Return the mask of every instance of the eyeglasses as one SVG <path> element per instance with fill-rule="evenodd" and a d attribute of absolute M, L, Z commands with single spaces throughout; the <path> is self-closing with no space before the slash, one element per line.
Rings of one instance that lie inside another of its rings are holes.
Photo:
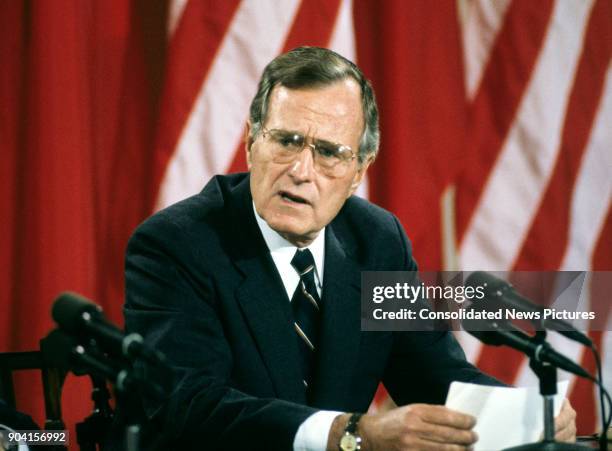
<path fill-rule="evenodd" d="M 270 145 L 269 150 L 273 161 L 277 163 L 291 163 L 302 151 L 306 146 L 312 149 L 315 168 L 326 175 L 333 177 L 341 177 L 345 175 L 350 167 L 350 163 L 355 157 L 353 150 L 348 146 L 323 140 L 308 138 L 301 134 L 291 131 L 276 129 L 269 130 L 264 128 L 262 134 L 264 138 L 268 140 Z"/>

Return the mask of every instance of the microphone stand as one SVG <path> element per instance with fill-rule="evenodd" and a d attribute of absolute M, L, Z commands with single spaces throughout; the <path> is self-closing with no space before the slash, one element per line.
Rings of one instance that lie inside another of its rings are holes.
<path fill-rule="evenodd" d="M 140 449 L 141 421 L 142 419 L 137 404 L 137 399 L 127 391 L 116 389 L 117 405 L 121 406 L 121 410 L 117 410 L 120 417 L 120 423 L 125 424 L 124 429 L 123 446 L 126 451 L 137 451 Z"/>
<path fill-rule="evenodd" d="M 81 451 L 95 451 L 97 446 L 101 448 L 104 444 L 107 434 L 110 429 L 113 417 L 113 413 L 109 404 L 110 394 L 106 385 L 106 379 L 94 374 L 89 374 L 92 381 L 93 388 L 91 397 L 94 402 L 94 410 L 83 422 L 77 423 L 76 427 L 77 441 Z"/>
<path fill-rule="evenodd" d="M 160 400 L 167 395 L 165 382 L 161 378 L 170 376 L 171 370 L 160 356 L 155 358 L 155 365 L 146 375 L 142 367 L 153 365 L 139 357 L 126 358 L 107 355 L 99 349 L 95 340 L 87 340 L 81 343 L 75 338 L 59 330 L 54 330 L 45 338 L 50 354 L 56 357 L 55 364 L 78 375 L 90 374 L 94 388 L 92 395 L 95 406 L 93 413 L 86 419 L 77 425 L 77 439 L 82 451 L 95 451 L 97 445 L 103 446 L 105 433 L 109 431 L 113 415 L 108 402 L 110 397 L 106 385 L 108 379 L 114 387 L 118 405 L 124 408 L 116 415 L 122 418 L 126 424 L 124 448 L 128 451 L 137 451 L 141 449 L 140 434 L 147 420 L 140 402 L 142 396 Z M 159 443 L 154 448 L 147 446 L 147 449 L 161 449 Z"/>
<path fill-rule="evenodd" d="M 111 360 L 92 347 L 87 348 L 78 344 L 73 350 L 76 360 L 83 366 L 84 372 L 90 374 L 93 381 L 103 381 L 107 379 L 114 385 L 118 403 L 127 406 L 127 417 L 130 421 L 125 430 L 125 451 L 140 451 L 140 444 L 141 416 L 137 414 L 136 381 L 144 393 L 158 393 L 159 388 L 153 381 L 140 379 L 139 380 L 132 365 L 123 361 Z M 91 417 L 81 424 L 81 434 L 88 435 L 86 429 L 95 419 L 88 423 Z M 88 450 L 95 450 L 95 443 L 89 442 L 90 437 L 83 437 Z M 103 392 L 97 392 L 100 397 L 104 396 Z"/>
<path fill-rule="evenodd" d="M 167 448 L 162 438 L 151 439 L 148 443 L 141 443 L 143 431 L 147 432 L 150 428 L 144 412 L 141 400 L 141 395 L 154 399 L 161 399 L 167 395 L 163 383 L 146 376 L 141 365 L 131 364 L 129 368 L 124 368 L 116 378 L 115 387 L 116 400 L 118 408 L 117 412 L 119 423 L 125 425 L 123 446 L 125 451 L 138 451 L 143 448 L 153 451 L 159 451 Z M 155 370 L 156 376 L 161 378 L 160 374 L 168 369 L 162 361 Z M 151 364 L 144 362 L 140 362 L 145 366 Z"/>
<path fill-rule="evenodd" d="M 534 356 L 530 359 L 530 367 L 538 377 L 539 383 L 540 393 L 543 399 L 544 415 L 544 437 L 543 441 L 514 447 L 508 448 L 502 451 L 586 451 L 592 449 L 572 443 L 563 443 L 555 441 L 554 410 L 554 397 L 557 393 L 557 370 L 554 366 L 539 360 L 537 351 Z M 532 340 L 541 345 L 545 344 L 546 331 L 542 330 L 538 330 Z"/>

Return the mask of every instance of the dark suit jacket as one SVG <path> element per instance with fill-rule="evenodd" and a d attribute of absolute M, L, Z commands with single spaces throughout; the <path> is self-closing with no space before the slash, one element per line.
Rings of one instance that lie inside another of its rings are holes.
<path fill-rule="evenodd" d="M 364 270 L 416 270 L 408 241 L 399 222 L 392 214 L 360 198 L 351 197 L 326 230 L 324 285 L 322 295 L 322 325 L 313 399 L 309 406 L 299 372 L 297 343 L 293 329 L 289 299 L 253 215 L 248 174 L 213 177 L 201 193 L 153 215 L 137 229 L 129 243 L 126 260 L 127 295 L 125 309 L 126 329 L 141 333 L 148 343 L 164 353 L 179 375 L 169 400 L 163 403 L 144 400 L 147 415 L 157 421 L 161 430 L 188 446 L 207 444 L 206 449 L 241 449 L 290 450 L 299 425 L 318 409 L 365 412 L 381 380 L 398 404 L 419 402 L 443 403 L 451 380 L 496 383 L 465 361 L 464 354 L 449 332 L 397 333 L 360 332 L 360 272 Z"/>

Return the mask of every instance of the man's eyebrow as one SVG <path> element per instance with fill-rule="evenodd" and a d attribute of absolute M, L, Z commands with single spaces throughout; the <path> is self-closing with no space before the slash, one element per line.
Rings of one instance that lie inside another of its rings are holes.
<path fill-rule="evenodd" d="M 294 130 L 290 130 L 282 128 L 275 128 L 271 130 L 274 130 L 280 132 L 289 134 L 293 134 L 303 136 L 305 135 L 302 132 Z"/>

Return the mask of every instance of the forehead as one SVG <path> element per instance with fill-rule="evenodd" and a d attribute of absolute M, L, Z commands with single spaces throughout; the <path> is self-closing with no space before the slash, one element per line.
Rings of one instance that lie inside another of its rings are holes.
<path fill-rule="evenodd" d="M 354 146 L 358 144 L 363 128 L 363 117 L 360 86 L 352 79 L 348 78 L 325 86 L 293 89 L 278 85 L 274 87 L 270 96 L 265 126 L 270 129 L 275 128 L 285 129 L 310 134 L 320 139 L 325 139 Z"/>

